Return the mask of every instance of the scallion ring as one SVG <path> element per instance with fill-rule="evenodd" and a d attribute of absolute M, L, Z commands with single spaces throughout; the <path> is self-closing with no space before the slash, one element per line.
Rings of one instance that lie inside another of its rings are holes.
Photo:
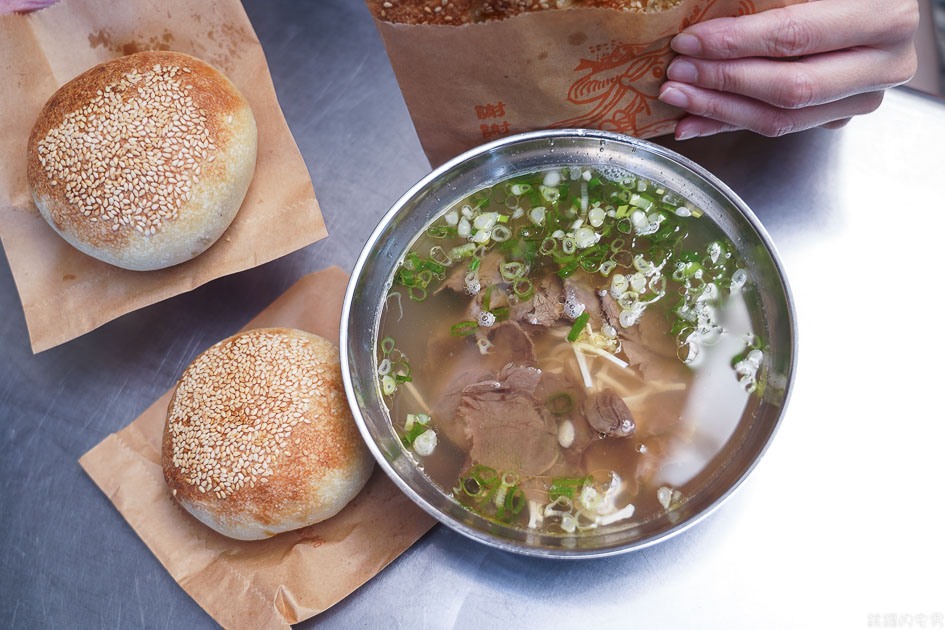
<path fill-rule="evenodd" d="M 506 227 L 502 225 L 496 225 L 492 230 L 491 235 L 492 239 L 498 242 L 504 242 L 508 240 L 511 236 L 511 231 Z"/>
<path fill-rule="evenodd" d="M 519 277 L 521 278 L 516 279 L 512 286 L 514 294 L 522 301 L 526 301 L 532 297 L 534 292 L 531 280 L 527 278 Z"/>
<path fill-rule="evenodd" d="M 525 269 L 521 262 L 510 262 L 509 263 L 505 263 L 500 266 L 500 272 L 503 277 L 509 280 L 514 280 L 524 275 Z"/>
<path fill-rule="evenodd" d="M 560 392 L 553 395 L 546 400 L 546 406 L 551 413 L 556 415 L 560 415 L 568 413 L 574 408 L 574 400 L 572 395 L 566 392 Z"/>
<path fill-rule="evenodd" d="M 452 326 L 449 333 L 453 336 L 466 336 L 474 334 L 478 329 L 478 323 L 474 321 L 464 321 Z"/>

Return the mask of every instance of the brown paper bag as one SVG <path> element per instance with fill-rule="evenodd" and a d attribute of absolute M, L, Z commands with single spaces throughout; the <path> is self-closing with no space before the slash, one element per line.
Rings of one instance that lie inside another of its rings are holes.
<path fill-rule="evenodd" d="M 33 350 L 39 352 L 83 334 L 123 314 L 192 289 L 218 277 L 251 268 L 312 243 L 327 235 L 308 172 L 279 107 L 263 52 L 239 0 L 212 0 L 196 2 L 185 0 L 65 0 L 36 14 L 0 16 L 0 76 L 4 80 L 0 103 L 0 235 L 23 305 Z M 141 272 L 119 269 L 89 257 L 72 248 L 47 225 L 32 203 L 26 178 L 26 150 L 29 133 L 44 103 L 60 86 L 96 64 L 127 54 L 150 49 L 173 50 L 199 57 L 223 71 L 245 95 L 253 109 L 258 125 L 258 157 L 254 177 L 238 216 L 218 242 L 196 259 L 165 270 Z"/>
<path fill-rule="evenodd" d="M 683 112 L 656 99 L 668 64 L 673 56 L 669 43 L 673 36 L 691 24 L 716 17 L 740 15 L 786 5 L 800 0 L 685 0 L 670 10 L 649 14 L 594 8 L 536 11 L 501 20 L 460 25 L 390 23 L 382 17 L 383 3 L 368 0 L 422 145 L 433 166 L 473 147 L 506 135 L 545 128 L 594 128 L 646 138 L 672 132 Z"/>
<path fill-rule="evenodd" d="M 161 439 L 171 392 L 166 393 L 125 429 L 109 436 L 80 459 L 80 463 L 178 583 L 220 624 L 228 628 L 277 629 L 315 615 L 332 606 L 379 572 L 430 528 L 434 520 L 403 495 L 378 466 L 362 492 L 340 513 L 327 521 L 260 541 L 237 541 L 218 534 L 183 511 L 171 497 L 163 478 L 161 462 Z M 244 329 L 281 326 L 306 330 L 336 341 L 347 274 L 335 267 L 304 277 L 247 325 Z"/>

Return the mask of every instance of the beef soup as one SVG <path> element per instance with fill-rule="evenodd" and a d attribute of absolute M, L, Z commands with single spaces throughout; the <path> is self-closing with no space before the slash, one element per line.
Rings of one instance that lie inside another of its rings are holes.
<path fill-rule="evenodd" d="M 564 166 L 507 180 L 477 192 L 448 208 L 415 240 L 399 264 L 383 306 L 378 335 L 377 378 L 394 429 L 419 467 L 447 496 L 488 519 L 541 533 L 569 535 L 641 523 L 677 509 L 711 481 L 736 449 L 739 426 L 749 423 L 765 385 L 764 342 L 753 328 L 746 296 L 755 290 L 748 271 L 720 229 L 698 209 L 674 193 L 626 171 Z"/>

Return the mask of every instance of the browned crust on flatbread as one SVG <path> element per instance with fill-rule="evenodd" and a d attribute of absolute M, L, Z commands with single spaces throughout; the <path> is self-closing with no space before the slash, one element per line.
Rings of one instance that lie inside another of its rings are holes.
<path fill-rule="evenodd" d="M 31 132 L 28 143 L 28 181 L 35 198 L 44 200 L 48 205 L 50 219 L 58 230 L 75 234 L 82 240 L 96 247 L 119 249 L 133 236 L 133 230 L 112 230 L 109 221 L 92 222 L 67 200 L 63 184 L 52 186 L 40 161 L 37 148 L 41 140 L 53 129 L 59 126 L 67 115 L 83 106 L 96 97 L 98 91 L 116 83 L 127 73 L 134 69 L 140 72 L 153 68 L 156 64 L 190 69 L 189 79 L 194 88 L 190 94 L 196 105 L 207 112 L 206 129 L 219 150 L 224 150 L 230 139 L 223 124 L 227 116 L 240 109 L 249 107 L 247 101 L 225 75 L 205 62 L 186 54 L 167 51 L 146 51 L 115 59 L 96 66 L 71 80 L 54 93 L 43 107 Z M 223 164 L 210 164 L 205 167 L 204 177 L 219 176 L 223 169 Z"/>
<path fill-rule="evenodd" d="M 323 338 L 295 329 L 278 328 L 252 330 L 230 337 L 221 344 L 241 336 L 269 332 L 306 339 L 308 348 L 318 361 L 326 364 L 319 392 L 304 415 L 311 424 L 301 422 L 292 429 L 289 450 L 278 455 L 272 462 L 272 474 L 267 483 L 257 483 L 253 489 L 247 485 L 222 499 L 209 492 L 201 493 L 196 486 L 189 483 L 180 469 L 173 464 L 173 446 L 169 425 L 173 403 L 181 383 L 187 376 L 186 370 L 174 391 L 168 412 L 162 443 L 162 460 L 164 477 L 175 498 L 182 503 L 195 503 L 210 511 L 220 520 L 242 521 L 250 517 L 277 530 L 282 520 L 293 517 L 300 509 L 323 509 L 322 498 L 312 493 L 310 483 L 338 471 L 358 470 L 358 463 L 370 458 L 347 404 L 336 346 Z M 238 418 L 215 415 L 215 419 L 238 426 Z"/>

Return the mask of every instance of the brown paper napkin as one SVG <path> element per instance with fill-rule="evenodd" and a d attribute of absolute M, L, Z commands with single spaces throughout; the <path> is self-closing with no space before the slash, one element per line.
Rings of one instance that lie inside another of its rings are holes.
<path fill-rule="evenodd" d="M 656 99 L 672 54 L 669 44 L 672 37 L 690 24 L 713 18 L 756 12 L 805 0 L 684 0 L 674 8 L 660 13 L 633 13 L 614 9 L 582 8 L 530 12 L 503 20 L 454 26 L 449 25 L 389 23 L 380 15 L 384 5 L 380 0 L 368 0 L 424 150 L 434 166 L 484 142 L 514 133 L 547 128 L 594 128 L 646 138 L 671 132 L 683 112 Z"/>
<path fill-rule="evenodd" d="M 400 492 L 378 466 L 362 492 L 338 515 L 322 523 L 260 541 L 236 541 L 217 534 L 179 508 L 171 498 L 164 481 L 161 463 L 161 439 L 171 392 L 166 393 L 125 429 L 109 436 L 80 459 L 80 463 L 178 583 L 220 624 L 228 628 L 277 629 L 315 615 L 335 604 L 373 576 L 416 541 L 434 521 Z M 300 328 L 336 341 L 347 275 L 336 266 L 304 277 L 253 320 L 244 329 L 279 326 Z"/>
<path fill-rule="evenodd" d="M 239 0 L 131 0 L 65 0 L 36 14 L 0 16 L 0 76 L 5 84 L 0 91 L 0 237 L 20 295 L 34 352 L 42 351 L 83 334 L 123 314 L 192 289 L 215 278 L 257 266 L 323 238 L 327 234 L 308 172 L 279 107 L 263 51 Z M 32 203 L 26 179 L 26 149 L 29 132 L 44 103 L 61 85 L 96 64 L 127 54 L 147 49 L 172 50 L 194 55 L 221 69 L 248 98 L 257 120 L 259 143 L 255 175 L 240 212 L 223 237 L 199 258 L 169 269 L 147 272 L 127 271 L 102 263 L 73 249 L 46 224 Z"/>

